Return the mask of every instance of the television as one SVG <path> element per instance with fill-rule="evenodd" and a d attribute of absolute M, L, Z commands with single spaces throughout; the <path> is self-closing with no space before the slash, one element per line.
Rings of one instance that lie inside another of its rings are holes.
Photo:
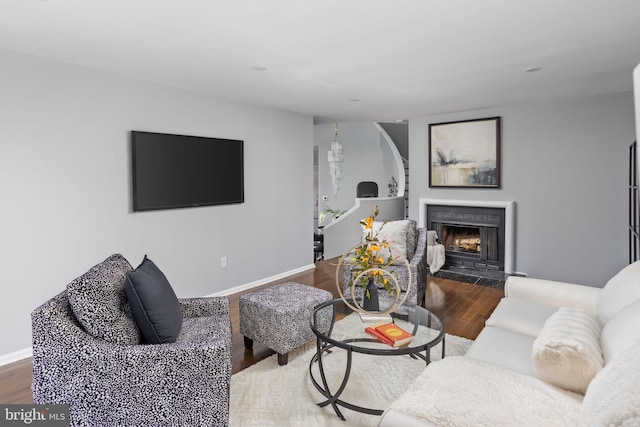
<path fill-rule="evenodd" d="M 132 165 L 132 195 L 134 212 L 167 209 L 244 203 L 243 141 L 239 140 L 157 133 L 138 131 L 131 131 Z"/>

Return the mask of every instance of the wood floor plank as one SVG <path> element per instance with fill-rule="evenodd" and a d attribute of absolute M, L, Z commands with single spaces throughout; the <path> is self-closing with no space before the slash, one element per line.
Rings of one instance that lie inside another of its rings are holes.
<path fill-rule="evenodd" d="M 425 306 L 442 320 L 447 333 L 471 339 L 475 339 L 483 327 L 486 320 L 504 294 L 501 290 L 445 279 L 428 277 Z M 26 359 L 0 368 L 0 403 L 31 404 L 32 359 Z M 275 353 L 271 350 L 266 348 L 259 343 L 254 343 L 254 347 L 251 351 L 244 348 L 244 340 L 239 331 L 239 295 L 259 289 L 253 289 L 228 296 L 230 304 L 230 316 L 233 334 L 232 345 L 233 373 L 238 372 Z M 316 263 L 316 268 L 261 286 L 261 288 L 288 281 L 294 281 L 330 291 L 335 299 L 339 297 L 335 284 L 335 271 L 337 259 L 331 259 Z"/>

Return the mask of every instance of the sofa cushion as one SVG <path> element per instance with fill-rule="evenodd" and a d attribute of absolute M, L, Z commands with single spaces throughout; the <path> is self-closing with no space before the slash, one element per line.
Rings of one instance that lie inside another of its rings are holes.
<path fill-rule="evenodd" d="M 125 290 L 136 322 L 147 342 L 153 344 L 171 343 L 176 342 L 182 326 L 183 315 L 179 301 L 166 277 L 155 264 L 145 255 L 142 263 L 133 271 L 127 273 L 125 283 Z"/>
<path fill-rule="evenodd" d="M 486 326 L 492 326 L 499 327 L 530 336 L 534 338 L 538 336 L 547 319 L 556 312 L 559 308 L 524 299 L 508 297 L 502 299 L 486 322 Z"/>
<path fill-rule="evenodd" d="M 467 427 L 472 426 L 515 426 L 522 427 L 578 426 L 582 396 L 552 386 L 538 379 L 522 375 L 505 368 L 465 357 L 448 357 L 428 365 L 412 384 L 387 410 L 395 410 L 423 420 L 429 426 Z M 388 424 L 384 417 L 381 425 L 394 427 L 401 424 Z"/>
<path fill-rule="evenodd" d="M 478 336 L 464 356 L 479 360 L 506 368 L 519 373 L 533 377 L 537 377 L 532 361 L 531 356 L 534 337 L 533 337 L 497 327 L 485 327 Z"/>
<path fill-rule="evenodd" d="M 632 264 L 628 265 L 607 282 L 603 289 L 598 299 L 596 308 L 597 312 L 597 317 L 603 327 L 606 323 L 626 306 L 635 301 L 640 300 L 640 286 L 637 285 L 640 283 L 640 261 L 637 261 Z"/>
<path fill-rule="evenodd" d="M 378 232 L 378 240 L 382 241 L 385 240 L 389 243 L 391 254 L 394 258 L 398 256 L 403 258 L 407 258 L 407 233 L 409 228 L 410 222 L 409 220 L 399 220 L 386 222 L 378 221 L 374 221 L 372 228 L 374 237 Z M 389 250 L 385 248 L 381 248 L 379 253 L 381 257 L 386 260 L 389 256 Z M 368 234 L 368 230 L 363 231 L 363 240 Z M 414 239 L 416 238 L 414 233 Z"/>
<path fill-rule="evenodd" d="M 628 348 L 640 343 L 640 299 L 624 308 L 609 321 L 602 330 L 601 339 L 601 343 L 605 364 L 609 363 Z"/>
<path fill-rule="evenodd" d="M 533 344 L 532 358 L 535 369 L 540 378 L 555 386 L 578 393 L 584 394 L 593 377 L 603 368 L 603 359 L 599 340 L 601 329 L 596 319 L 580 309 L 563 307 L 548 319 Z"/>
<path fill-rule="evenodd" d="M 626 350 L 605 366 L 590 384 L 584 397 L 582 413 L 582 426 L 640 426 L 640 364 L 640 344 L 636 344 Z"/>
<path fill-rule="evenodd" d="M 133 269 L 127 260 L 121 254 L 114 254 L 67 285 L 67 296 L 72 310 L 76 318 L 86 331 L 95 337 L 116 344 L 138 344 L 140 340 L 140 333 L 133 317 L 125 294 L 124 285 L 125 274 Z"/>

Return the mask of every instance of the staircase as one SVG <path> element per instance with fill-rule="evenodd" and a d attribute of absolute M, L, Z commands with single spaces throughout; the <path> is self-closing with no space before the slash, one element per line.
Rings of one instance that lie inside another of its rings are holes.
<path fill-rule="evenodd" d="M 397 154 L 402 161 L 405 176 L 404 189 L 404 194 L 398 194 L 398 196 L 404 197 L 405 218 L 409 218 L 409 195 L 408 191 L 409 179 L 408 143 L 408 123 L 378 123 L 379 127 L 381 127 L 397 150 Z M 399 161 L 397 162 L 398 168 L 400 167 Z"/>
<path fill-rule="evenodd" d="M 402 159 L 404 168 L 405 180 L 404 202 L 405 210 L 405 218 L 408 219 L 409 217 L 409 160 L 403 157 Z"/>

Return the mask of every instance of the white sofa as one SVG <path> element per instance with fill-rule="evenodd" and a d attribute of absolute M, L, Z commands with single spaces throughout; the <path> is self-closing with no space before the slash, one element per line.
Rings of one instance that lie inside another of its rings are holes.
<path fill-rule="evenodd" d="M 640 426 L 640 261 L 624 268 L 602 288 L 530 278 L 510 277 L 505 284 L 505 294 L 465 356 L 447 358 L 430 364 L 401 397 L 391 404 L 384 413 L 379 425 L 383 427 L 400 426 L 600 426 L 608 425 Z"/>

